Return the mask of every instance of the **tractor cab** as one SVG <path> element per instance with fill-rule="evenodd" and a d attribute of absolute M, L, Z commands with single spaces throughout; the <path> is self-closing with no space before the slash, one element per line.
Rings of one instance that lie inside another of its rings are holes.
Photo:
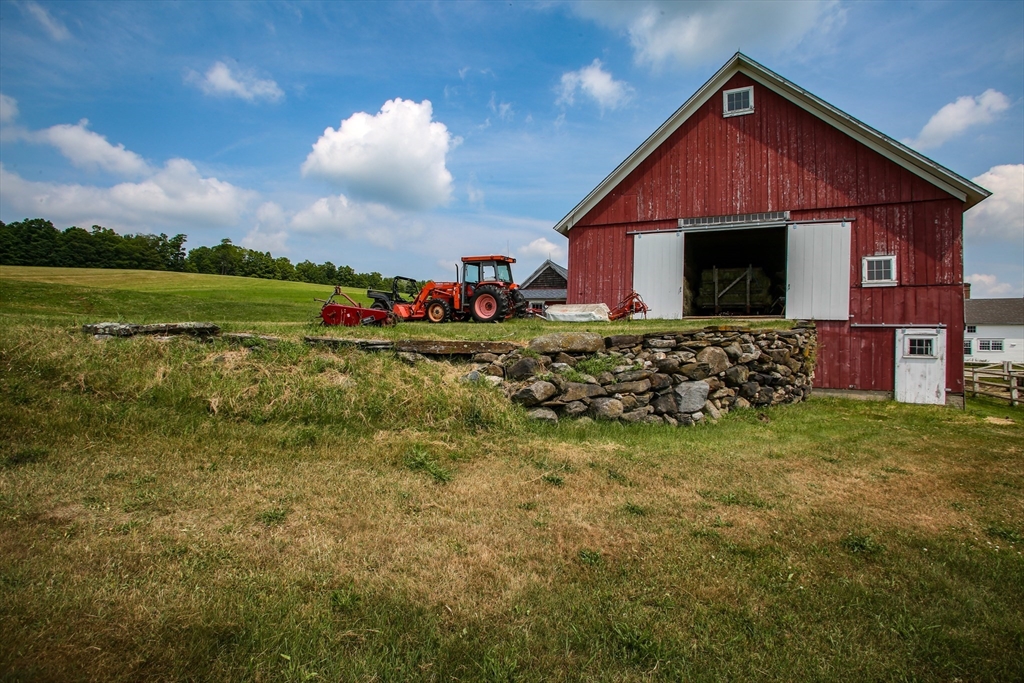
<path fill-rule="evenodd" d="M 462 257 L 463 266 L 462 279 L 462 301 L 468 301 L 473 298 L 476 289 L 480 284 L 493 283 L 505 288 L 514 283 L 510 265 L 515 262 L 515 258 L 498 255 L 489 255 L 487 256 L 474 256 Z"/>

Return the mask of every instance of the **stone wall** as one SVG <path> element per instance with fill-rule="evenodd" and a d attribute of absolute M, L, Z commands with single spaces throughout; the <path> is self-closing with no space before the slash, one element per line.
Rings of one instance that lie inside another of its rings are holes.
<path fill-rule="evenodd" d="M 527 348 L 501 355 L 477 354 L 473 359 L 478 365 L 465 379 L 501 384 L 511 399 L 527 408 L 532 418 L 554 422 L 564 417 L 667 424 L 684 427 L 707 419 L 715 420 L 730 410 L 800 401 L 811 393 L 816 336 L 814 328 L 756 331 L 738 328 L 713 327 L 691 332 L 671 332 L 603 337 L 595 333 L 557 333 L 533 339 Z"/>

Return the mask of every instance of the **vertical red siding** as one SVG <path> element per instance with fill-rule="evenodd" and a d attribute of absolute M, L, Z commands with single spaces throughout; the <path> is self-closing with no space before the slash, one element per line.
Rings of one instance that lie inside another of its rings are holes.
<path fill-rule="evenodd" d="M 603 302 L 612 307 L 632 286 L 632 230 L 674 229 L 679 218 L 789 210 L 793 220 L 852 218 L 850 323 L 862 324 L 945 324 L 947 328 L 947 383 L 954 392 L 963 390 L 962 202 L 748 78 L 738 73 L 722 89 L 755 86 L 755 114 L 725 118 L 721 114 L 721 93 L 715 95 L 569 231 L 569 303 Z M 852 327 L 842 322 L 820 322 L 817 387 L 893 390 L 895 336 L 891 328 Z M 898 287 L 870 288 L 860 287 L 863 256 L 896 255 Z"/>

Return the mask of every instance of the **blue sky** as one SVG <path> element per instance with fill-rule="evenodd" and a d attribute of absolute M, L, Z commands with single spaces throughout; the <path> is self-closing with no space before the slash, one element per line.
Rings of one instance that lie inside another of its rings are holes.
<path fill-rule="evenodd" d="M 846 112 L 996 193 L 966 215 L 965 273 L 979 296 L 1024 296 L 1024 3 L 667 2 L 165 3 L 0 1 L 0 220 L 46 217 L 59 227 L 102 225 L 124 232 L 187 233 L 189 248 L 223 239 L 279 255 L 421 278 L 449 278 L 459 255 L 510 251 L 520 259 L 520 279 L 549 256 L 565 264 L 566 240 L 550 228 L 649 135 L 738 49 Z"/>

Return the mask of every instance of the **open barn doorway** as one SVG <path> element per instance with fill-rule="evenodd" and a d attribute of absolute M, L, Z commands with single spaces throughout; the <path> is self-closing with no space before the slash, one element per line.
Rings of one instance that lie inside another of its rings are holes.
<path fill-rule="evenodd" d="M 744 229 L 708 230 L 687 231 L 685 235 L 683 279 L 683 315 L 688 316 L 714 316 L 785 315 L 787 276 L 787 231 L 785 226 Z"/>

